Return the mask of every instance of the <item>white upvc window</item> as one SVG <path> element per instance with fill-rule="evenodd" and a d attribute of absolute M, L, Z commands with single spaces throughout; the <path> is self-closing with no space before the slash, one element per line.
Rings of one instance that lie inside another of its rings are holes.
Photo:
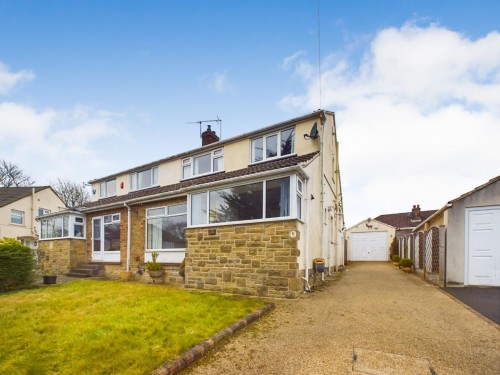
<path fill-rule="evenodd" d="M 185 230 L 187 223 L 187 203 L 173 205 L 162 207 L 152 208 L 146 210 L 147 219 L 146 220 L 146 250 L 159 250 L 182 249 L 186 248 Z"/>
<path fill-rule="evenodd" d="M 85 221 L 84 217 L 73 215 L 62 215 L 64 216 L 53 217 L 41 220 L 40 221 L 40 240 L 62 238 L 85 238 Z"/>
<path fill-rule="evenodd" d="M 294 152 L 295 135 L 294 128 L 289 128 L 278 132 L 269 134 L 267 134 L 251 140 L 251 162 L 254 163 L 260 162 L 293 154 Z"/>
<path fill-rule="evenodd" d="M 298 177 L 297 180 L 297 189 L 296 206 L 297 218 L 302 219 L 302 206 L 303 186 L 303 182 Z"/>
<path fill-rule="evenodd" d="M 188 158 L 182 160 L 182 173 L 183 179 L 185 179 L 198 176 L 222 171 L 224 169 L 223 158 L 223 149 L 217 149 L 207 153 Z"/>
<path fill-rule="evenodd" d="M 113 180 L 105 181 L 100 183 L 100 198 L 111 197 L 116 195 L 116 179 L 111 179 Z"/>
<path fill-rule="evenodd" d="M 52 212 L 50 211 L 52 210 L 42 208 L 38 208 L 38 216 L 41 216 L 46 215 Z"/>
<path fill-rule="evenodd" d="M 11 212 L 11 221 L 10 219 L 11 224 L 20 225 L 24 225 L 24 215 L 25 215 L 24 211 L 21 211 L 12 209 Z"/>
<path fill-rule="evenodd" d="M 153 167 L 153 168 L 140 171 L 136 172 L 130 174 L 130 191 L 145 189 L 154 186 L 158 185 L 158 167 Z"/>

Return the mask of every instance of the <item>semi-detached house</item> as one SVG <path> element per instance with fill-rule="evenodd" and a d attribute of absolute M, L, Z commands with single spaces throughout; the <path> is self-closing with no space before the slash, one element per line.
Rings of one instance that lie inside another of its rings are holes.
<path fill-rule="evenodd" d="M 167 272 L 167 281 L 174 281 L 178 266 L 185 260 L 184 287 L 244 294 L 294 298 L 304 291 L 304 280 L 312 271 L 314 258 L 324 258 L 327 272 L 335 272 L 344 262 L 342 231 L 344 223 L 335 117 L 333 112 L 319 110 L 312 113 L 222 141 L 210 127 L 202 133 L 202 147 L 91 181 L 93 193 L 93 200 L 75 210 L 44 217 L 41 221 L 41 246 L 48 268 L 64 274 L 80 263 L 100 264 L 106 277 L 118 277 L 121 271 L 133 271 L 138 280 L 149 281 L 147 274 L 141 274 L 141 264 L 150 260 L 153 252 L 159 252 L 158 260 Z M 65 237 L 47 229 L 64 223 L 68 226 Z"/>

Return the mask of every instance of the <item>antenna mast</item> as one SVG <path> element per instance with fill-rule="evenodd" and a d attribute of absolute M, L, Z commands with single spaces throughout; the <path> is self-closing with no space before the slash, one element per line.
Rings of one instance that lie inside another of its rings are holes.
<path fill-rule="evenodd" d="M 320 0 L 317 0 L 317 17 L 318 39 L 318 69 L 319 91 L 319 107 L 321 110 L 322 106 L 322 89 L 321 74 L 322 76 L 321 67 L 321 44 L 320 23 Z"/>
<path fill-rule="evenodd" d="M 217 123 L 219 126 L 219 131 L 220 139 L 222 139 L 222 121 L 217 115 L 217 119 L 211 120 L 203 120 L 191 122 L 187 122 L 186 124 L 199 124 L 200 135 L 200 139 L 202 136 L 202 123 Z"/>

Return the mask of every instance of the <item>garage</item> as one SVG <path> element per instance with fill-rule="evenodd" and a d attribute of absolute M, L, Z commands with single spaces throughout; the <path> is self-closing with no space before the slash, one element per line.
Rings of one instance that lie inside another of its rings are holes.
<path fill-rule="evenodd" d="M 467 228 L 466 247 L 467 255 L 466 259 L 467 283 L 468 285 L 487 286 L 500 286 L 500 207 L 486 207 L 465 210 L 467 214 L 466 223 Z"/>
<path fill-rule="evenodd" d="M 387 240 L 388 236 L 388 232 L 359 232 L 355 233 L 352 233 L 351 242 L 351 261 L 388 261 L 388 245 Z"/>

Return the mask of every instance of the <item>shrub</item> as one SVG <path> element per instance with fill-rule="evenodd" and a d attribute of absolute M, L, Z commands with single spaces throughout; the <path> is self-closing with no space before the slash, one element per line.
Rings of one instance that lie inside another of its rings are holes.
<path fill-rule="evenodd" d="M 0 241 L 0 292 L 16 289 L 29 286 L 33 283 L 35 276 L 35 270 L 36 262 L 34 256 L 33 250 L 28 247 L 24 246 L 17 240 L 10 238 L 6 238 Z"/>
<path fill-rule="evenodd" d="M 184 279 L 185 277 L 185 259 L 184 259 L 181 264 L 179 270 L 179 275 L 183 277 Z"/>
<path fill-rule="evenodd" d="M 400 260 L 400 266 L 403 268 L 408 268 L 412 266 L 413 265 L 413 261 L 411 259 L 407 258 L 404 258 Z"/>
<path fill-rule="evenodd" d="M 158 271 L 163 270 L 163 267 L 161 263 L 156 262 L 157 257 L 158 259 L 159 253 L 157 252 L 153 252 L 152 255 L 152 261 L 146 263 L 146 266 L 147 270 L 152 271 Z"/>
<path fill-rule="evenodd" d="M 400 262 L 401 259 L 399 255 L 395 254 L 393 254 L 392 257 L 392 261 L 397 263 Z"/>
<path fill-rule="evenodd" d="M 397 237 L 395 236 L 392 241 L 390 247 L 390 254 L 397 255 L 399 253 Z"/>

